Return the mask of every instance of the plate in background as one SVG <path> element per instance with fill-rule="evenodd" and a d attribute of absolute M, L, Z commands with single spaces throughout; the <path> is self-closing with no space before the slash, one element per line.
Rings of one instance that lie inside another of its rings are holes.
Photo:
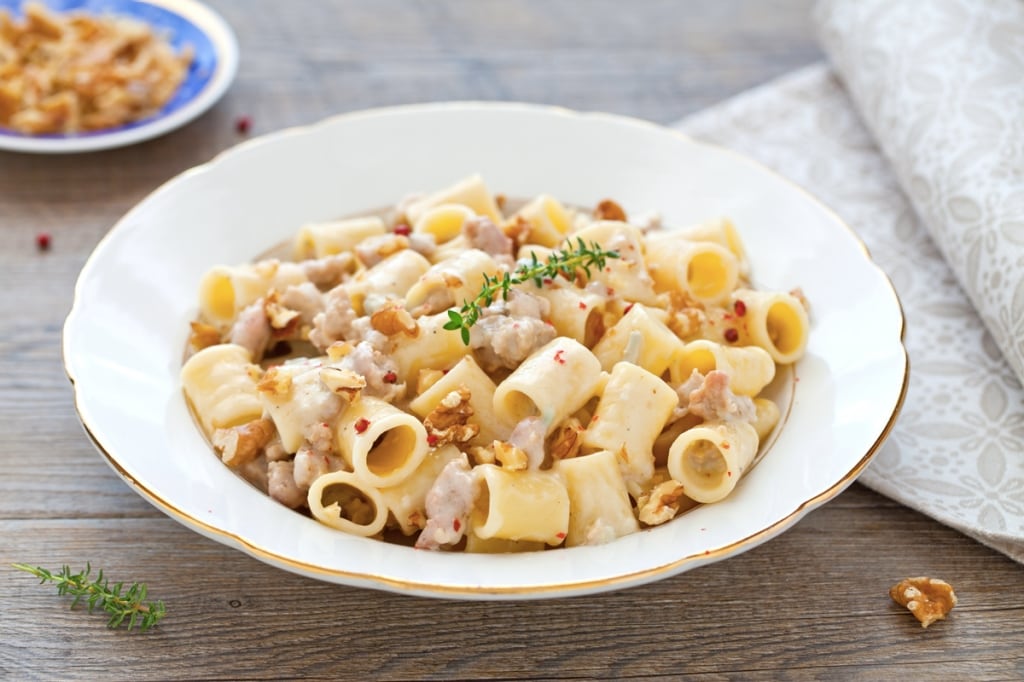
<path fill-rule="evenodd" d="M 237 72 L 239 56 L 237 41 L 231 28 L 221 16 L 205 5 L 194 0 L 47 0 L 43 3 L 56 12 L 82 11 L 96 15 L 108 14 L 128 17 L 146 22 L 165 34 L 177 53 L 187 44 L 194 50 L 194 56 L 185 79 L 171 99 L 156 116 L 110 129 L 70 135 L 55 134 L 28 135 L 0 127 L 0 150 L 52 154 L 86 152 L 125 146 L 153 138 L 183 126 L 209 109 L 226 92 Z M 19 18 L 19 10 L 25 0 L 0 0 L 0 9 L 6 9 Z"/>

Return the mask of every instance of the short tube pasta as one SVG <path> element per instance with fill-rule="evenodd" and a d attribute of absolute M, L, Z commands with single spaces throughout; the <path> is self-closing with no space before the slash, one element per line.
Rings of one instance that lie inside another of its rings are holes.
<path fill-rule="evenodd" d="M 737 284 L 739 276 L 739 265 L 735 255 L 724 246 L 713 242 L 694 242 L 681 239 L 674 232 L 650 240 L 648 258 L 654 279 L 660 290 L 680 290 L 685 292 L 694 300 L 703 304 L 717 304 L 726 301 Z"/>
<path fill-rule="evenodd" d="M 426 521 L 425 500 L 430 488 L 443 468 L 448 462 L 461 456 L 460 451 L 455 446 L 448 445 L 431 450 L 412 474 L 407 478 L 392 486 L 380 488 L 379 493 L 384 504 L 404 535 L 411 535 L 422 529 Z"/>
<path fill-rule="evenodd" d="M 472 532 L 482 539 L 494 538 L 517 541 L 535 541 L 553 545 L 561 544 L 568 534 L 570 506 L 568 493 L 562 479 L 554 473 L 534 471 L 509 471 L 491 464 L 481 464 L 474 469 L 480 479 L 482 487 L 471 516 Z"/>
<path fill-rule="evenodd" d="M 583 436 L 583 446 L 599 450 L 608 450 L 618 455 L 627 484 L 634 493 L 652 476 L 655 468 L 653 445 L 679 400 L 677 394 L 658 377 L 636 365 L 626 362 L 621 362 L 615 365 L 605 386 L 593 417 Z"/>
<path fill-rule="evenodd" d="M 353 535 L 367 537 L 376 535 L 383 530 L 388 518 L 388 509 L 379 491 L 353 472 L 337 471 L 320 476 L 314 480 L 307 493 L 307 503 L 314 518 L 328 526 Z"/>
<path fill-rule="evenodd" d="M 559 335 L 571 338 L 589 347 L 593 345 L 604 333 L 604 319 L 606 308 L 606 298 L 600 295 L 573 287 L 543 287 L 534 289 L 530 292 L 547 300 L 551 307 L 550 317 Z"/>
<path fill-rule="evenodd" d="M 604 334 L 593 350 L 603 369 L 609 372 L 617 362 L 624 360 L 638 365 L 659 377 L 668 369 L 673 359 L 683 346 L 683 342 L 669 328 L 663 320 L 664 314 L 660 309 L 652 309 L 640 304 L 634 304 L 624 316 Z"/>
<path fill-rule="evenodd" d="M 749 263 L 743 242 L 732 221 L 726 218 L 720 218 L 678 229 L 676 233 L 679 237 L 694 242 L 711 242 L 719 244 L 727 248 L 737 259 L 740 275 L 745 277 L 749 272 Z"/>
<path fill-rule="evenodd" d="M 470 352 L 470 348 L 461 342 L 459 335 L 444 329 L 444 324 L 449 320 L 445 312 L 418 318 L 417 323 L 418 332 L 414 336 L 398 335 L 391 339 L 390 355 L 398 367 L 398 378 L 403 381 L 416 381 L 420 369 L 431 368 L 446 370 L 452 367 Z"/>
<path fill-rule="evenodd" d="M 639 530 L 639 524 L 633 512 L 625 483 L 620 472 L 616 456 L 610 451 L 605 450 L 587 455 L 559 461 L 555 468 L 564 477 L 570 501 L 569 525 L 565 542 L 567 546 L 602 544 Z"/>
<path fill-rule="evenodd" d="M 493 195 L 479 175 L 473 175 L 449 187 L 411 203 L 406 207 L 405 212 L 407 218 L 411 224 L 416 224 L 428 209 L 445 204 L 458 204 L 468 207 L 478 215 L 485 216 L 497 224 L 501 224 L 502 220 L 501 212 Z"/>
<path fill-rule="evenodd" d="M 211 436 L 216 429 L 233 427 L 260 418 L 263 411 L 263 406 L 256 388 L 256 382 L 250 370 L 257 368 L 251 364 L 251 356 L 248 350 L 235 344 L 219 344 L 201 350 L 191 357 L 182 368 L 180 376 L 185 393 L 207 436 Z"/>
<path fill-rule="evenodd" d="M 803 356 L 809 338 L 810 324 L 807 312 L 799 299 L 789 293 L 760 291 L 749 289 L 741 289 L 732 293 L 733 306 L 742 301 L 745 311 L 742 324 L 741 339 L 766 350 L 777 364 L 791 364 Z"/>
<path fill-rule="evenodd" d="M 383 220 L 375 215 L 341 220 L 307 224 L 302 227 L 297 234 L 294 246 L 295 256 L 300 259 L 319 258 L 344 252 L 351 252 L 357 244 L 366 238 L 383 234 L 386 230 Z"/>
<path fill-rule="evenodd" d="M 264 412 L 273 420 L 283 447 L 287 453 L 295 453 L 302 445 L 309 425 L 323 418 L 325 404 L 339 400 L 320 382 L 320 371 L 319 363 L 297 363 L 277 367 L 272 371 L 289 385 L 288 391 L 281 395 L 273 391 L 263 391 L 259 394 L 263 402 Z"/>
<path fill-rule="evenodd" d="M 349 406 L 340 417 L 337 427 L 337 437 L 338 449 L 360 479 L 377 488 L 393 486 L 408 478 L 414 472 L 428 452 L 427 435 L 423 424 L 413 416 L 379 399 L 367 397 L 362 397 Z"/>
<path fill-rule="evenodd" d="M 558 200 L 544 193 L 536 197 L 525 205 L 509 219 L 513 223 L 518 220 L 524 221 L 529 227 L 527 238 L 529 242 L 547 247 L 553 247 L 561 241 L 572 226 L 572 216 Z"/>
<path fill-rule="evenodd" d="M 468 249 L 455 256 L 434 264 L 413 284 L 409 287 L 405 297 L 405 304 L 414 314 L 426 307 L 428 313 L 437 312 L 473 298 L 483 283 L 485 275 L 494 275 L 498 269 L 498 265 L 490 255 L 478 249 Z"/>
<path fill-rule="evenodd" d="M 388 299 L 400 299 L 431 267 L 429 261 L 422 255 L 412 250 L 407 249 L 396 252 L 379 263 L 361 273 L 346 286 L 355 309 L 359 313 L 370 314 Z"/>
<path fill-rule="evenodd" d="M 432 235 L 437 244 L 448 242 L 461 234 L 465 223 L 474 217 L 475 213 L 469 207 L 459 204 L 441 204 L 425 210 L 416 221 L 412 228 L 414 232 Z"/>
<path fill-rule="evenodd" d="M 235 266 L 215 266 L 206 273 L 199 284 L 200 314 L 208 321 L 219 327 L 229 327 L 241 310 L 272 290 L 283 291 L 288 285 L 298 285 L 308 280 L 300 265 L 293 263 L 279 263 L 275 261 L 265 261 L 261 263 Z"/>
<path fill-rule="evenodd" d="M 504 422 L 495 412 L 493 402 L 496 387 L 493 381 L 468 354 L 429 388 L 410 402 L 409 409 L 422 418 L 435 409 L 447 395 L 463 386 L 470 392 L 469 404 L 473 410 L 474 415 L 468 419 L 469 423 L 479 426 L 479 433 L 468 442 L 473 445 L 487 445 L 496 440 L 506 440 L 515 425 Z"/>
<path fill-rule="evenodd" d="M 548 431 L 582 406 L 593 396 L 600 381 L 601 365 L 592 353 L 580 343 L 565 337 L 557 337 L 529 357 L 510 375 L 498 385 L 494 395 L 494 412 L 506 422 L 515 424 L 527 417 L 538 416 L 544 421 Z"/>
<path fill-rule="evenodd" d="M 736 394 L 754 397 L 775 377 L 775 364 L 770 354 L 759 346 L 727 346 L 705 339 L 700 339 L 685 344 L 673 357 L 669 375 L 673 384 L 679 384 L 687 380 L 695 369 L 704 375 L 713 370 L 722 371 L 728 375 L 730 388 Z"/>
<path fill-rule="evenodd" d="M 667 464 L 668 470 L 673 479 L 681 483 L 685 494 L 698 502 L 709 503 L 716 502 L 726 497 L 752 463 L 758 448 L 757 432 L 748 422 L 710 422 L 687 430 L 678 437 L 670 449 Z"/>
<path fill-rule="evenodd" d="M 758 436 L 759 442 L 763 443 L 773 431 L 780 420 L 781 414 L 779 407 L 773 401 L 766 398 L 755 398 L 753 402 L 756 412 L 756 416 L 755 420 L 752 424 Z"/>

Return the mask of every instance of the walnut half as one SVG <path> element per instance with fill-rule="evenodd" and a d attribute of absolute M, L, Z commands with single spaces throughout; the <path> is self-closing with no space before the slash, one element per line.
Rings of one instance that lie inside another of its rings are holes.
<path fill-rule="evenodd" d="M 899 604 L 906 607 L 921 623 L 924 629 L 936 621 L 944 618 L 957 603 L 957 598 L 951 585 L 943 580 L 925 577 L 907 578 L 893 586 L 889 592 L 892 599 Z"/>

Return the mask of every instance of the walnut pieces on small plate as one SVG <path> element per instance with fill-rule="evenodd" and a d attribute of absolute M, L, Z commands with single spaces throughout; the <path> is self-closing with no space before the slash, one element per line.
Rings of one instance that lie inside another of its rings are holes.
<path fill-rule="evenodd" d="M 189 122 L 212 106 L 226 91 L 237 72 L 238 44 L 229 26 L 213 9 L 193 0 L 0 0 L 0 149 L 36 153 L 71 153 L 119 147 L 164 134 Z"/>
<path fill-rule="evenodd" d="M 891 598 L 897 603 L 905 607 L 921 622 L 922 628 L 926 628 L 935 622 L 943 619 L 957 605 L 957 597 L 951 585 L 940 579 L 926 577 L 925 576 L 904 579 L 891 587 L 889 593 Z"/>

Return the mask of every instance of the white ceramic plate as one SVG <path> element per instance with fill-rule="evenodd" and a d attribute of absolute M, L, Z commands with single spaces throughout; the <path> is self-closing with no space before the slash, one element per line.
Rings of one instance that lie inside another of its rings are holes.
<path fill-rule="evenodd" d="M 188 44 L 194 50 L 194 57 L 185 79 L 171 99 L 156 116 L 111 129 L 74 135 L 24 135 L 0 127 L 0 149 L 11 151 L 60 154 L 101 150 L 133 144 L 162 135 L 188 123 L 210 108 L 228 89 L 237 71 L 239 55 L 237 42 L 232 30 L 220 15 L 197 0 L 44 0 L 47 6 L 58 12 L 82 11 L 92 15 L 113 15 L 133 18 L 148 23 L 166 36 L 176 51 Z M 0 0 L 0 9 L 7 9 L 17 18 L 24 0 Z"/>
<path fill-rule="evenodd" d="M 249 141 L 168 182 L 135 207 L 110 231 L 83 268 L 64 331 L 64 359 L 84 426 L 110 464 L 141 495 L 187 527 L 278 567 L 327 581 L 439 597 L 496 598 L 561 596 L 614 589 L 662 578 L 737 554 L 775 536 L 849 485 L 868 463 L 893 424 L 908 382 L 901 307 L 887 277 L 871 262 L 862 244 L 838 217 L 798 187 L 744 157 L 645 122 L 603 114 L 584 114 L 528 105 L 467 103 L 415 106 L 356 113 Z M 796 367 L 788 417 L 770 451 L 724 502 L 700 507 L 667 524 L 599 546 L 495 556 L 427 552 L 342 534 L 275 503 L 228 470 L 208 447 L 189 414 L 177 379 L 190 322 L 197 313 L 197 284 L 213 264 L 245 262 L 290 237 L 301 223 L 379 209 L 411 191 L 437 189 L 479 171 L 493 189 L 518 198 L 545 192 L 584 207 L 613 196 L 628 210 L 659 209 L 668 224 L 680 225 L 723 215 L 732 217 L 744 237 L 758 285 L 784 289 L 802 286 L 812 306 L 812 329 L 807 355 Z"/>

